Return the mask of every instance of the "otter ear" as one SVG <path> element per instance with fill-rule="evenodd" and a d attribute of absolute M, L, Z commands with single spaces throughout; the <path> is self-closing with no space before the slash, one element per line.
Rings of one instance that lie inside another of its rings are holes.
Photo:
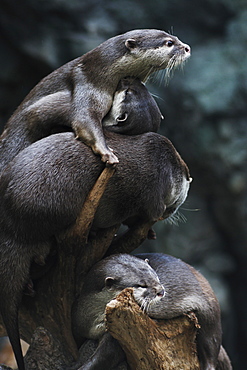
<path fill-rule="evenodd" d="M 136 40 L 134 39 L 127 39 L 125 42 L 125 46 L 130 50 L 135 48 L 136 46 Z"/>
<path fill-rule="evenodd" d="M 126 112 L 122 114 L 117 117 L 116 120 L 118 122 L 123 122 L 127 120 L 128 116 L 128 115 Z"/>
<path fill-rule="evenodd" d="M 146 258 L 145 261 L 148 265 L 149 263 L 149 259 Z"/>
<path fill-rule="evenodd" d="M 110 288 L 114 285 L 115 281 L 116 280 L 112 277 L 106 277 L 105 282 L 105 286 L 109 288 Z"/>

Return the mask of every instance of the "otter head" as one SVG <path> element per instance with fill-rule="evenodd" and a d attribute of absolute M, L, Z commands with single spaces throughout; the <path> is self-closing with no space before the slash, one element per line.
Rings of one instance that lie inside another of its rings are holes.
<path fill-rule="evenodd" d="M 141 260 L 131 255 L 125 254 L 120 254 L 107 257 L 104 261 L 103 268 L 106 274 L 105 281 L 105 290 L 112 292 L 112 298 L 116 297 L 122 290 L 128 287 L 132 287 L 134 290 L 134 298 L 145 312 L 148 308 L 150 302 L 160 300 L 165 294 L 163 286 L 162 286 L 156 273 L 149 264 L 147 260 Z"/>
<path fill-rule="evenodd" d="M 113 102 L 111 109 L 104 119 L 102 123 L 105 128 L 110 131 L 122 134 L 131 135 L 136 135 L 151 131 L 156 133 L 160 125 L 160 122 L 163 117 L 155 101 L 148 91 L 145 86 L 138 78 L 126 77 L 121 80 L 114 95 Z"/>
<path fill-rule="evenodd" d="M 163 31 L 149 29 L 145 30 L 136 30 L 125 33 L 125 46 L 127 50 L 127 55 L 132 57 L 132 61 L 133 75 L 138 77 L 144 82 L 152 72 L 167 68 L 169 74 L 172 69 L 182 64 L 187 59 L 190 57 L 191 51 L 190 46 L 182 42 L 178 38 Z M 140 71 L 140 60 L 142 63 L 142 71 Z"/>
<path fill-rule="evenodd" d="M 105 311 L 106 305 L 120 293 L 124 289 L 128 287 L 133 288 L 135 299 L 142 309 L 146 311 L 151 302 L 158 302 L 164 295 L 164 289 L 160 282 L 156 273 L 146 261 L 131 255 L 125 254 L 116 254 L 105 258 L 94 265 L 85 278 L 81 293 L 78 299 L 74 304 L 72 311 L 73 327 L 73 333 L 79 343 L 83 338 L 100 339 L 106 331 L 105 320 Z"/>

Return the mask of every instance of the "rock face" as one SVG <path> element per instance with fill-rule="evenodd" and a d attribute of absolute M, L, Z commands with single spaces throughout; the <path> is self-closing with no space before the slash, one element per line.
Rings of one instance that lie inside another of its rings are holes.
<path fill-rule="evenodd" d="M 160 97 L 157 101 L 166 118 L 160 132 L 169 137 L 190 167 L 191 174 L 194 179 L 188 200 L 177 219 L 179 226 L 162 223 L 156 224 L 157 241 L 143 245 L 142 250 L 166 252 L 182 258 L 199 268 L 211 282 L 221 302 L 224 333 L 224 344 L 232 358 L 234 367 L 244 370 L 246 364 L 247 326 L 245 316 L 247 309 L 246 283 L 247 279 L 247 109 L 246 101 L 247 93 L 247 6 L 245 0 L 221 0 L 200 2 L 193 0 L 189 3 L 184 0 L 170 2 L 158 1 L 131 1 L 91 0 L 90 4 L 85 0 L 50 0 L 45 1 L 25 0 L 18 2 L 11 0 L 2 0 L 0 6 L 0 130 L 13 111 L 33 86 L 44 76 L 62 64 L 86 52 L 107 38 L 134 28 L 155 28 L 169 30 L 192 47 L 192 57 L 182 71 L 177 71 L 167 87 L 163 81 L 158 83 L 153 79 L 148 82 L 149 90 Z M 188 222 L 183 223 L 184 216 Z"/>

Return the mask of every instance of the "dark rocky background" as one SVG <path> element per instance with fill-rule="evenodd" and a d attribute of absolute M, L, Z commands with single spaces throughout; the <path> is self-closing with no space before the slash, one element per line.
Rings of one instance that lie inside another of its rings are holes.
<path fill-rule="evenodd" d="M 181 72 L 177 71 L 167 87 L 160 76 L 148 82 L 149 91 L 158 96 L 157 102 L 166 118 L 163 122 L 161 132 L 170 138 L 189 166 L 194 179 L 188 199 L 180 212 L 179 221 L 174 224 L 160 223 L 156 225 L 157 241 L 146 243 L 141 249 L 166 252 L 181 258 L 198 268 L 210 281 L 221 303 L 224 334 L 224 344 L 230 355 L 235 369 L 246 369 L 247 357 L 247 222 L 247 108 L 246 104 L 247 92 L 247 0 L 175 0 L 171 1 L 157 0 L 114 1 L 106 0 L 21 0 L 0 0 L 0 122 L 1 130 L 10 115 L 33 86 L 44 76 L 62 64 L 88 51 L 109 37 L 136 28 L 156 28 L 171 32 L 192 46 L 192 56 Z"/>

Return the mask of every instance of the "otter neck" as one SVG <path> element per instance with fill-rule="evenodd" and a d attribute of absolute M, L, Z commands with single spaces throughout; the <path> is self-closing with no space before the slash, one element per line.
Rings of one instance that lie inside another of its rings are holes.
<path fill-rule="evenodd" d="M 83 60 L 83 70 L 87 70 L 87 80 L 90 82 L 103 87 L 107 90 L 111 90 L 115 91 L 119 80 L 127 76 L 139 78 L 142 81 L 146 80 L 151 73 L 155 71 L 155 68 L 151 66 L 147 67 L 142 67 L 144 63 L 139 58 L 135 58 L 129 55 L 126 50 L 118 51 L 118 53 L 114 52 L 114 47 L 108 48 L 102 52 L 98 47 L 84 55 Z"/>

